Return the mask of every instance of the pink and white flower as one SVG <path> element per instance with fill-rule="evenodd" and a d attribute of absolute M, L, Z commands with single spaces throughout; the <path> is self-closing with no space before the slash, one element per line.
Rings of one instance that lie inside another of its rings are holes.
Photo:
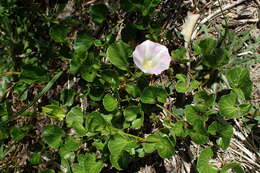
<path fill-rule="evenodd" d="M 171 58 L 170 54 L 169 56 L 168 48 L 165 46 L 158 43 L 153 42 L 149 40 L 147 40 L 145 41 L 136 47 L 133 53 L 133 59 L 136 66 L 144 72 L 146 73 L 153 74 L 157 75 L 168 69 L 170 64 Z"/>

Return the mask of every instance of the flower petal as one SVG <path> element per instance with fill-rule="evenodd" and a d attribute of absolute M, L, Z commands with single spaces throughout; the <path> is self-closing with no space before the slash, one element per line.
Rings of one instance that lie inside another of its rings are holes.
<path fill-rule="evenodd" d="M 158 43 L 153 42 L 149 40 L 147 40 L 145 41 L 136 47 L 133 53 L 134 62 L 138 68 L 140 68 L 143 72 L 147 73 L 154 74 L 158 75 L 159 74 L 163 71 L 169 68 L 169 63 L 170 65 L 171 58 L 168 51 L 167 47 Z"/>

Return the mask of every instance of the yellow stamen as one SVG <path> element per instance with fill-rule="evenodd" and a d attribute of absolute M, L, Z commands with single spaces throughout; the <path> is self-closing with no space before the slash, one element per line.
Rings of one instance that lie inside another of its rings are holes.
<path fill-rule="evenodd" d="M 152 61 L 153 60 L 144 60 L 144 61 L 142 65 L 144 68 L 149 69 L 153 69 L 155 66 Z"/>

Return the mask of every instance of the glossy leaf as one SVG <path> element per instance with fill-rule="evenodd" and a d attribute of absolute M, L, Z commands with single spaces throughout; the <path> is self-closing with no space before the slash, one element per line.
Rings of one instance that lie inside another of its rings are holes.
<path fill-rule="evenodd" d="M 226 72 L 226 76 L 228 80 L 229 84 L 232 88 L 239 88 L 243 91 L 246 98 L 247 99 L 249 99 L 252 93 L 252 88 L 253 84 L 250 78 L 250 73 L 248 69 L 244 69 L 239 67 L 235 67 Z"/>
<path fill-rule="evenodd" d="M 64 144 L 61 145 L 59 152 L 61 157 L 65 158 L 63 159 L 69 159 L 72 155 L 74 158 L 74 151 L 75 151 L 79 148 L 80 144 L 80 140 L 74 137 L 70 136 L 66 138 Z"/>
<path fill-rule="evenodd" d="M 132 128 L 139 128 L 143 125 L 144 117 L 144 112 L 142 111 L 140 106 L 128 106 L 125 110 L 124 108 L 124 112 L 123 112 L 125 119 L 126 122 L 130 123 Z"/>
<path fill-rule="evenodd" d="M 18 141 L 22 140 L 26 135 L 27 137 L 26 129 L 25 129 L 22 127 L 13 127 L 10 132 L 10 134 L 12 138 L 14 141 Z"/>
<path fill-rule="evenodd" d="M 223 117 L 228 118 L 235 118 L 240 117 L 246 114 L 250 111 L 251 107 L 251 104 L 245 102 L 239 103 L 239 102 L 244 99 L 244 97 L 242 93 L 235 92 L 239 90 L 233 90 L 230 94 L 222 96 L 220 99 L 219 104 L 220 113 Z"/>
<path fill-rule="evenodd" d="M 186 56 L 186 49 L 185 47 L 181 47 L 171 52 L 171 56 L 175 59 L 176 59 L 176 61 L 181 63 L 185 63 L 190 61 Z"/>
<path fill-rule="evenodd" d="M 131 157 L 129 153 L 132 149 L 135 149 L 139 145 L 135 139 L 119 135 L 120 134 L 117 134 L 112 136 L 108 143 L 108 148 L 110 152 L 110 160 L 112 164 L 112 166 L 116 168 L 118 170 L 122 170 L 126 168 L 131 159 Z"/>
<path fill-rule="evenodd" d="M 214 104 L 216 97 L 216 95 L 214 94 L 209 94 L 205 91 L 201 91 L 197 93 L 196 94 L 194 97 L 194 101 L 196 104 L 196 109 L 202 112 L 206 112 L 208 109 L 209 108 Z"/>
<path fill-rule="evenodd" d="M 51 105 L 47 105 L 43 107 L 42 108 L 43 113 L 47 114 L 49 117 L 57 119 L 61 121 L 65 118 L 65 113 L 64 108 L 58 105 L 54 104 L 49 104 Z"/>
<path fill-rule="evenodd" d="M 106 111 L 111 112 L 115 110 L 118 106 L 118 102 L 117 99 L 110 94 L 106 94 L 103 99 L 103 105 Z"/>
<path fill-rule="evenodd" d="M 177 74 L 176 77 L 178 79 L 179 79 L 176 84 L 175 87 L 177 92 L 182 93 L 183 93 L 193 90 L 191 89 L 195 89 L 198 88 L 200 83 L 199 82 L 195 80 L 191 80 L 189 84 L 187 81 L 187 79 L 185 75 L 181 74 Z"/>
<path fill-rule="evenodd" d="M 207 121 L 208 117 L 205 115 L 196 110 L 196 107 L 189 105 L 185 107 L 184 113 L 188 122 L 192 125 L 195 125 L 196 120 L 199 120 L 203 122 Z"/>
<path fill-rule="evenodd" d="M 110 45 L 107 50 L 106 55 L 110 62 L 118 68 L 122 70 L 128 70 L 129 63 L 129 59 L 131 52 L 131 47 L 127 44 L 121 41 L 119 41 L 115 43 Z"/>
<path fill-rule="evenodd" d="M 70 31 L 69 29 L 62 25 L 55 25 L 51 27 L 49 33 L 50 36 L 54 41 L 62 43 L 65 42 L 67 42 L 66 38 L 68 34 Z"/>
<path fill-rule="evenodd" d="M 54 148 L 58 148 L 60 145 L 62 141 L 62 137 L 66 134 L 65 133 L 62 128 L 59 127 L 55 125 L 46 125 L 48 126 L 44 127 L 42 135 L 43 139 L 47 142 L 48 145 Z"/>
<path fill-rule="evenodd" d="M 20 79 L 29 84 L 33 83 L 34 82 L 48 82 L 50 78 L 49 77 L 49 76 L 45 74 L 48 74 L 46 70 L 42 68 L 33 66 L 31 65 L 25 65 L 22 70 L 21 74 Z"/>
<path fill-rule="evenodd" d="M 155 133 L 157 134 L 152 134 L 147 137 L 146 140 L 151 141 L 156 141 L 154 142 L 148 142 L 143 144 L 144 150 L 146 153 L 150 153 L 155 151 L 156 149 L 161 158 L 168 158 L 172 156 L 175 150 L 175 142 L 171 141 L 168 136 L 167 136 L 162 133 Z"/>
<path fill-rule="evenodd" d="M 233 129 L 232 125 L 228 124 L 221 124 L 218 122 L 214 121 L 208 128 L 208 131 L 210 134 L 215 136 L 215 135 L 219 134 L 220 136 L 217 141 L 217 143 L 222 149 L 226 150 L 228 147 L 230 143 L 231 139 L 233 136 Z"/>
<path fill-rule="evenodd" d="M 96 154 L 94 153 L 88 153 L 86 154 L 81 154 L 77 156 L 78 163 L 72 165 L 72 171 L 76 173 L 97 173 L 101 172 L 101 171 L 105 165 L 104 164 L 104 163 L 100 161 L 96 161 Z"/>
<path fill-rule="evenodd" d="M 185 129 L 184 125 L 185 125 L 183 121 L 179 121 L 174 124 L 174 125 L 170 130 L 171 135 L 179 137 L 186 137 L 187 135 L 186 131 L 185 133 Z"/>
<path fill-rule="evenodd" d="M 42 162 L 41 157 L 41 152 L 34 152 L 31 157 L 30 159 L 30 163 L 34 165 L 39 164 Z"/>
<path fill-rule="evenodd" d="M 188 133 L 191 138 L 195 143 L 200 144 L 206 144 L 209 140 L 209 136 L 207 132 L 207 130 L 205 126 L 205 123 L 202 121 L 198 119 L 196 120 L 195 120 L 193 125 L 193 129 L 188 131 Z"/>
<path fill-rule="evenodd" d="M 147 87 L 143 90 L 143 91 L 141 95 L 141 100 L 143 103 L 150 104 L 155 104 L 156 102 L 157 101 L 163 103 L 165 102 L 168 95 L 166 91 L 162 88 L 158 87 L 151 86 Z"/>
<path fill-rule="evenodd" d="M 209 164 L 209 160 L 213 157 L 213 152 L 210 148 L 206 148 L 208 149 L 205 149 L 201 152 L 197 162 L 197 166 L 196 166 L 199 173 L 216 173 L 218 172 L 216 168 Z"/>
<path fill-rule="evenodd" d="M 220 172 L 221 173 L 228 173 L 231 168 L 233 172 L 234 173 L 245 173 L 244 169 L 243 168 L 240 164 L 233 162 L 231 163 L 229 163 L 222 168 Z"/>
<path fill-rule="evenodd" d="M 87 115 L 86 123 L 86 127 L 88 130 L 88 132 L 93 132 L 91 133 L 100 132 L 106 127 L 107 123 L 104 118 L 103 118 L 99 112 L 93 112 Z"/>
<path fill-rule="evenodd" d="M 72 106 L 74 102 L 74 99 L 76 95 L 76 91 L 72 89 L 64 89 L 61 94 L 60 99 L 63 103 L 64 105 L 68 106 Z"/>
<path fill-rule="evenodd" d="M 127 93 L 131 95 L 135 98 L 141 95 L 141 91 L 137 85 L 135 84 L 128 84 L 125 89 L 127 92 Z"/>

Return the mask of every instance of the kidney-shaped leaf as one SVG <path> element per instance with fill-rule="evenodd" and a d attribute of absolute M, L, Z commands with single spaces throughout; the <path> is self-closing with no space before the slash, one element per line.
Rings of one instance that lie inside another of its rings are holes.
<path fill-rule="evenodd" d="M 237 92 L 240 90 L 232 90 L 230 94 L 222 96 L 220 99 L 219 104 L 220 113 L 223 117 L 228 118 L 235 118 L 240 117 L 246 114 L 250 111 L 251 107 L 251 104 L 247 103 L 243 103 L 243 93 L 239 92 L 241 93 Z"/>
<path fill-rule="evenodd" d="M 96 154 L 94 153 L 88 153 L 84 155 L 82 154 L 80 154 L 77 159 L 79 163 L 73 165 L 72 168 L 73 173 L 97 173 L 101 172 L 101 171 L 105 165 L 104 164 L 104 163 L 100 161 L 96 161 Z"/>
<path fill-rule="evenodd" d="M 62 138 L 65 134 L 62 128 L 59 127 L 55 125 L 47 125 L 44 129 L 42 134 L 43 138 L 47 143 L 48 145 L 52 147 L 57 148 L 59 147 L 62 141 Z"/>
<path fill-rule="evenodd" d="M 197 162 L 197 169 L 199 173 L 216 173 L 218 172 L 216 168 L 211 165 L 209 165 L 209 161 L 213 156 L 213 150 L 212 152 L 211 148 L 208 148 L 206 149 L 201 152 Z"/>
<path fill-rule="evenodd" d="M 129 65 L 129 57 L 131 53 L 131 47 L 127 44 L 121 41 L 119 41 L 115 43 L 110 45 L 107 50 L 106 55 L 110 62 L 118 68 L 122 70 L 127 70 Z"/>
<path fill-rule="evenodd" d="M 118 104 L 118 103 L 117 99 L 110 94 L 106 94 L 103 99 L 103 105 L 106 111 L 112 112 L 113 111 L 117 108 Z"/>
<path fill-rule="evenodd" d="M 237 163 L 231 162 L 233 163 L 229 163 L 222 168 L 220 172 L 221 173 L 228 173 L 229 171 L 227 170 L 233 169 L 231 170 L 235 173 L 245 173 L 241 165 Z"/>
<path fill-rule="evenodd" d="M 88 130 L 88 132 L 93 132 L 91 133 L 100 132 L 106 127 L 107 123 L 106 121 L 99 112 L 93 112 L 87 115 L 86 123 L 86 126 Z"/>
<path fill-rule="evenodd" d="M 131 159 L 129 152 L 139 146 L 139 145 L 135 139 L 127 137 L 122 136 L 118 134 L 115 135 L 114 134 L 110 140 L 109 140 L 108 144 L 108 148 L 110 152 L 110 159 L 112 166 L 119 170 L 123 170 L 128 164 Z"/>
<path fill-rule="evenodd" d="M 172 156 L 175 150 L 175 142 L 172 142 L 169 138 L 169 137 L 162 133 L 157 133 L 155 134 L 150 135 L 145 139 L 150 142 L 148 142 L 143 144 L 145 152 L 148 153 L 150 153 L 156 150 L 157 150 L 160 157 L 164 158 L 168 158 Z"/>
<path fill-rule="evenodd" d="M 208 128 L 208 132 L 213 135 L 220 134 L 220 138 L 217 141 L 217 143 L 222 149 L 226 150 L 228 147 L 230 143 L 231 139 L 233 136 L 233 129 L 232 125 L 228 124 L 221 124 L 218 122 L 214 121 Z"/>
<path fill-rule="evenodd" d="M 251 95 L 252 91 L 252 88 L 253 84 L 250 78 L 250 74 L 249 70 L 238 67 L 235 67 L 228 71 L 227 70 L 226 76 L 231 87 L 234 88 L 239 88 L 243 91 L 246 98 L 247 99 L 249 99 Z"/>

